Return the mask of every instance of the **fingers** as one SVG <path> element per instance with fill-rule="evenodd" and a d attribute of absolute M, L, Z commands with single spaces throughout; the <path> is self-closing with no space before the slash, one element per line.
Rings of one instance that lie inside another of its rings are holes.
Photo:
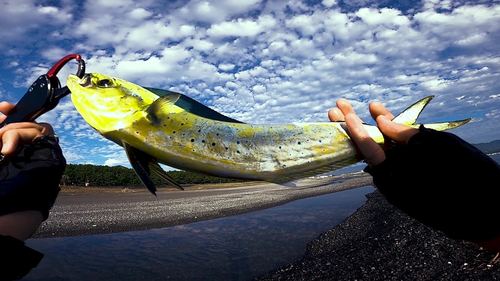
<path fill-rule="evenodd" d="M 8 156 L 14 153 L 20 145 L 31 142 L 37 138 L 46 135 L 53 135 L 54 131 L 51 125 L 46 123 L 22 122 L 6 124 L 4 127 L 0 128 L 0 133 L 1 147 L 0 151 L 3 155 Z M 0 103 L 0 111 L 3 115 L 0 116 L 0 122 L 4 121 L 9 113 L 16 107 L 14 105 L 4 101 Z"/>
<path fill-rule="evenodd" d="M 12 104 L 5 101 L 1 101 L 3 102 L 0 102 L 0 112 L 6 115 L 8 115 L 11 110 L 16 106 Z"/>
<path fill-rule="evenodd" d="M 372 102 L 371 104 L 370 102 L 369 109 L 372 117 L 375 121 L 377 118 L 377 117 L 381 115 L 386 117 L 390 120 L 394 119 L 394 115 L 382 104 L 379 102 Z"/>
<path fill-rule="evenodd" d="M 54 131 L 51 125 L 47 123 L 22 122 L 18 122 L 14 123 L 8 124 L 1 128 L 0 129 L 0 137 L 1 139 L 2 135 L 8 131 L 12 130 L 27 129 L 32 128 L 38 130 L 40 134 L 47 135 L 54 134 Z"/>
<path fill-rule="evenodd" d="M 2 147 L 0 151 L 2 154 L 7 155 L 14 153 L 17 149 L 20 144 L 28 143 L 39 137 L 44 135 L 38 130 L 34 128 L 26 128 L 24 129 L 10 130 L 6 132 L 2 136 Z"/>
<path fill-rule="evenodd" d="M 333 108 L 329 110 L 328 114 L 329 120 L 333 122 L 338 121 L 345 121 L 343 113 L 337 108 Z"/>
<path fill-rule="evenodd" d="M 361 119 L 356 115 L 350 103 L 345 99 L 339 99 L 337 102 L 337 108 L 331 109 L 328 113 L 329 119 L 332 121 L 345 121 L 349 131 L 349 135 L 365 158 L 368 163 L 372 166 L 376 166 L 385 160 L 385 154 L 381 147 L 372 139 L 366 130 Z M 379 102 L 372 102 L 369 107 L 371 115 L 375 119 L 380 130 L 385 136 L 397 142 L 406 144 L 412 136 L 419 132 L 418 130 L 403 124 L 395 123 L 391 121 L 395 116 Z"/>
<path fill-rule="evenodd" d="M 6 118 L 7 116 L 12 110 L 15 106 L 15 105 L 9 103 L 4 101 L 0 102 L 0 112 L 4 114 L 1 116 L 0 117 L 0 122 L 3 122 Z"/>
<path fill-rule="evenodd" d="M 379 102 L 372 102 L 369 107 L 371 115 L 376 122 L 379 128 L 384 135 L 397 142 L 406 144 L 412 136 L 419 132 L 414 128 L 405 125 L 392 122 L 391 120 L 394 119 L 394 115 L 388 110 Z"/>
<path fill-rule="evenodd" d="M 54 135 L 55 133 L 53 128 L 49 123 L 45 123 L 44 122 L 40 123 L 33 123 L 31 124 L 36 124 L 41 127 L 43 127 L 41 131 L 42 134 L 47 135 Z"/>
<path fill-rule="evenodd" d="M 359 150 L 364 157 L 370 166 L 375 166 L 379 164 L 385 160 L 385 153 L 381 148 L 370 136 L 364 127 L 359 117 L 354 114 L 350 114 L 345 117 L 345 120 L 349 130 L 349 134 L 351 138 L 356 144 Z"/>
<path fill-rule="evenodd" d="M 337 105 L 339 109 L 344 115 L 345 121 L 349 131 L 349 135 L 365 158 L 371 167 L 379 164 L 385 160 L 385 153 L 381 148 L 370 136 L 366 130 L 361 119 L 355 114 L 354 110 L 351 105 L 348 101 L 344 99 L 337 100 Z"/>
<path fill-rule="evenodd" d="M 15 152 L 16 149 L 19 143 L 21 137 L 19 134 L 19 130 L 10 130 L 12 131 L 8 131 L 3 134 L 1 139 L 2 141 L 2 146 L 0 151 L 3 155 L 7 156 Z"/>
<path fill-rule="evenodd" d="M 47 123 L 42 123 L 23 122 L 19 123 L 15 123 L 9 124 L 0 129 L 0 138 L 2 141 L 2 146 L 0 152 L 6 156 L 15 152 L 20 145 L 31 142 L 35 139 L 42 136 L 46 135 L 50 135 L 54 134 L 53 128 Z"/>
<path fill-rule="evenodd" d="M 355 114 L 354 110 L 351 105 L 349 101 L 345 99 L 342 98 L 338 100 L 337 101 L 336 103 L 338 108 L 342 113 L 345 116 L 349 114 Z"/>
<path fill-rule="evenodd" d="M 382 133 L 389 138 L 397 142 L 407 144 L 410 139 L 413 136 L 418 133 L 418 129 L 413 128 L 406 125 L 393 122 L 388 117 L 383 115 L 379 115 L 376 119 L 377 124 Z"/>

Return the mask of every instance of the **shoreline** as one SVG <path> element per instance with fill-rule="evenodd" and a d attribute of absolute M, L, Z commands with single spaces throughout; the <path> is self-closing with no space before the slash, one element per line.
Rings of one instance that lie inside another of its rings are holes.
<path fill-rule="evenodd" d="M 126 186 L 87 186 L 89 187 L 81 186 L 60 186 L 61 190 L 59 195 L 63 195 L 98 194 L 109 194 L 132 193 L 150 193 L 145 187 L 141 186 L 128 187 Z M 232 188 L 246 186 L 253 186 L 265 184 L 265 182 L 253 181 L 247 181 L 249 182 L 233 183 L 207 184 L 194 184 L 182 185 L 184 191 L 193 190 L 205 190 L 209 189 Z M 157 192 L 183 192 L 175 187 L 169 187 L 161 186 L 157 188 Z"/>
<path fill-rule="evenodd" d="M 367 195 L 368 200 L 353 214 L 334 228 L 323 233 L 309 243 L 302 258 L 257 277 L 252 280 L 427 280 L 500 280 L 500 260 L 495 253 L 484 250 L 469 242 L 451 239 L 409 217 L 388 203 L 379 190 Z M 134 193 L 63 193 L 48 219 L 33 238 L 46 238 L 90 235 L 142 230 L 166 227 L 245 213 L 277 206 L 300 199 L 369 185 L 373 185 L 371 176 L 362 173 L 334 177 L 326 179 L 312 179 L 301 181 L 295 189 L 271 184 L 213 189 L 190 190 L 183 192 L 160 190 L 157 199 L 145 190 Z"/>
<path fill-rule="evenodd" d="M 282 266 L 253 280 L 413 280 L 500 280 L 500 258 L 493 252 L 485 250 L 469 242 L 451 239 L 411 218 L 388 203 L 380 191 L 376 190 L 372 193 L 367 195 L 368 199 L 355 213 L 334 228 L 323 233 L 317 238 L 309 243 L 303 258 Z"/>
<path fill-rule="evenodd" d="M 65 192 L 60 194 L 48 218 L 31 238 L 48 238 L 92 235 L 145 230 L 162 228 L 242 214 L 265 209 L 285 204 L 300 199 L 327 194 L 359 187 L 372 185 L 372 179 L 370 175 L 362 173 L 353 174 L 324 178 L 306 179 L 295 182 L 295 187 L 267 183 L 233 187 L 200 189 L 194 188 L 183 191 L 173 191 L 159 190 L 156 197 L 145 190 L 131 193 L 113 192 Z"/>

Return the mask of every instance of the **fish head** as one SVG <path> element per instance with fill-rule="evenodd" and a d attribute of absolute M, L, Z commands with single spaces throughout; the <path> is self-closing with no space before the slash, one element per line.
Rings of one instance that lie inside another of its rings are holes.
<path fill-rule="evenodd" d="M 145 109 L 158 98 L 158 96 L 143 88 L 132 83 L 118 78 L 96 73 L 90 73 L 81 78 L 74 75 L 69 75 L 67 79 L 67 85 L 71 92 L 71 98 L 75 107 L 89 125 L 102 134 L 120 129 L 126 127 L 139 118 L 138 114 L 144 114 Z"/>

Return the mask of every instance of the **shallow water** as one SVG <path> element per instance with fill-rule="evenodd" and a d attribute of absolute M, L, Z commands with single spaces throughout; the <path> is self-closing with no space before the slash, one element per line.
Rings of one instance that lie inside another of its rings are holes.
<path fill-rule="evenodd" d="M 366 201 L 365 195 L 374 191 L 374 187 L 363 187 L 355 189 L 299 200 L 277 207 L 240 215 L 172 227 L 152 230 L 77 237 L 34 239 L 27 240 L 27 245 L 45 254 L 44 260 L 24 280 L 210 280 L 248 280 L 289 262 L 300 258 L 304 255 L 307 244 L 323 232 L 334 227 L 350 215 Z"/>
<path fill-rule="evenodd" d="M 498 163 L 500 163 L 500 154 L 496 154 L 494 155 L 490 155 L 490 157 Z"/>

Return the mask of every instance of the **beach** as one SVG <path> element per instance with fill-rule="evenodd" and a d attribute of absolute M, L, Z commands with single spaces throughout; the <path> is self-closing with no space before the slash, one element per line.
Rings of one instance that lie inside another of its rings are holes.
<path fill-rule="evenodd" d="M 441 233 L 430 228 L 409 217 L 388 203 L 380 192 L 377 190 L 367 196 L 369 200 L 352 215 L 338 226 L 322 234 L 316 239 L 308 244 L 305 256 L 301 259 L 259 277 L 254 280 L 500 280 L 500 259 L 495 253 L 481 249 L 472 243 L 448 238 Z"/>
<path fill-rule="evenodd" d="M 263 183 L 238 184 L 232 187 L 216 188 L 209 186 L 202 187 L 198 186 L 187 187 L 184 191 L 172 189 L 164 190 L 160 189 L 155 197 L 144 189 L 133 190 L 125 189 L 100 189 L 90 188 L 72 192 L 61 192 L 55 204 L 50 213 L 48 220 L 44 222 L 32 238 L 47 238 L 103 234 L 163 228 L 236 215 L 265 209 L 285 204 L 299 199 L 322 195 L 368 185 L 372 185 L 371 177 L 364 173 L 351 174 L 331 177 L 304 179 L 283 185 L 279 184 Z"/>
<path fill-rule="evenodd" d="M 495 258 L 496 254 L 479 248 L 471 243 L 447 238 L 439 232 L 423 225 L 391 206 L 379 192 L 375 191 L 367 196 L 368 201 L 352 215 L 336 227 L 323 233 L 308 244 L 304 257 L 258 277 L 253 280 L 476 280 L 500 280 L 499 262 Z M 93 194 L 62 192 L 48 219 L 36 234 L 35 238 L 76 236 L 153 229 L 245 213 L 284 204 L 295 200 L 373 184 L 371 177 L 362 173 L 333 177 L 301 180 L 293 188 L 272 184 L 254 185 L 223 188 L 176 191 L 160 191 L 157 198 L 146 192 Z"/>

